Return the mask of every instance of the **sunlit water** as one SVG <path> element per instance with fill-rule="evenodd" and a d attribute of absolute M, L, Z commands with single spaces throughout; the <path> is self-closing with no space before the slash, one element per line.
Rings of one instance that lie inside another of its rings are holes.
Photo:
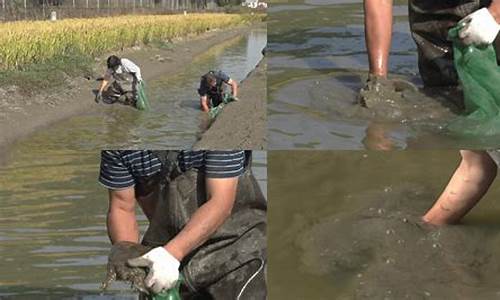
<path fill-rule="evenodd" d="M 500 249 L 500 182 L 497 178 L 486 195 L 464 220 L 462 225 L 448 226 L 432 231 L 416 226 L 414 222 L 434 203 L 460 161 L 458 151 L 271 151 L 268 157 L 269 194 L 268 229 L 269 274 L 268 272 L 269 299 L 473 299 L 499 299 Z"/>
<path fill-rule="evenodd" d="M 98 183 L 99 161 L 100 153 L 96 151 L 80 151 L 33 149 L 27 147 L 15 149 L 6 165 L 0 167 L 0 266 L 0 299 L 135 299 L 136 295 L 132 293 L 128 285 L 114 283 L 109 291 L 100 295 L 100 284 L 105 276 L 107 257 L 110 247 L 105 225 L 107 207 L 108 203 L 107 190 Z M 263 191 L 267 192 L 266 152 L 254 152 L 253 170 Z M 138 211 L 142 233 L 148 225 L 145 219 Z"/>
<path fill-rule="evenodd" d="M 401 124 L 396 122 L 380 121 L 346 113 L 357 100 L 359 90 L 363 87 L 368 71 L 368 58 L 364 40 L 363 9 L 363 2 L 358 0 L 336 1 L 293 1 L 294 4 L 273 4 L 268 12 L 269 48 L 268 73 L 268 103 L 269 149 L 313 148 L 318 149 L 365 149 L 444 148 L 498 146 L 497 138 L 476 137 L 470 138 L 452 136 L 444 133 L 442 129 L 451 119 L 444 119 L 431 122 Z M 421 81 L 418 74 L 416 46 L 410 35 L 406 1 L 395 1 L 393 33 L 389 65 L 390 74 L 400 76 L 421 86 Z"/>
<path fill-rule="evenodd" d="M 102 111 L 97 113 L 83 114 L 55 124 L 45 129 L 40 130 L 23 141 L 37 147 L 64 147 L 68 149 L 141 148 L 185 149 L 191 147 L 203 130 L 200 126 L 202 122 L 197 91 L 199 84 L 200 77 L 210 70 L 223 70 L 232 78 L 238 81 L 245 79 L 251 70 L 253 70 L 262 57 L 261 51 L 266 43 L 267 37 L 266 28 L 256 28 L 246 34 L 226 41 L 211 48 L 207 48 L 205 52 L 173 75 L 168 74 L 147 82 L 147 91 L 152 109 L 147 112 L 143 112 L 117 104 L 113 105 L 102 105 Z"/>

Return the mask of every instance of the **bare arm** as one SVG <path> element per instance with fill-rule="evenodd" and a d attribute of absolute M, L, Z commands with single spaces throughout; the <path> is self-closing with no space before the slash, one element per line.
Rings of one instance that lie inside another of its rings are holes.
<path fill-rule="evenodd" d="M 431 209 L 423 216 L 423 220 L 429 223 L 437 225 L 456 223 L 472 209 L 483 196 L 489 188 L 497 173 L 497 167 L 495 163 L 485 151 L 481 151 L 461 150 L 462 160 L 459 166 L 453 175 L 445 189 Z"/>
<path fill-rule="evenodd" d="M 490 13 L 495 19 L 497 23 L 500 23 L 500 0 L 493 0 L 488 9 Z"/>
<path fill-rule="evenodd" d="M 369 65 L 369 72 L 378 76 L 386 77 L 388 70 L 388 61 L 392 35 L 392 0 L 364 0 L 365 24 L 365 39 L 368 51 Z"/>
<path fill-rule="evenodd" d="M 167 251 L 180 261 L 188 254 L 207 240 L 225 221 L 230 215 L 235 201 L 238 178 L 234 178 L 206 179 L 208 201 L 198 208 L 184 228 L 170 241 L 164 246 Z"/>
<path fill-rule="evenodd" d="M 136 200 L 135 198 L 134 187 L 130 187 L 122 190 L 109 190 L 109 206 L 107 218 L 107 225 L 108 235 L 112 243 L 123 241 L 128 241 L 138 243 L 139 241 L 139 232 L 135 214 L 135 208 Z"/>
<path fill-rule="evenodd" d="M 228 82 L 228 83 L 231 87 L 232 95 L 233 97 L 237 97 L 238 93 L 238 85 L 236 81 L 232 79 L 231 78 Z"/>
<path fill-rule="evenodd" d="M 205 96 L 201 96 L 200 99 L 200 105 L 203 112 L 207 112 L 209 111 L 208 98 L 206 95 Z"/>
<path fill-rule="evenodd" d="M 102 93 L 109 83 L 109 80 L 105 79 L 103 79 L 99 88 L 98 92 L 101 93 Z"/>

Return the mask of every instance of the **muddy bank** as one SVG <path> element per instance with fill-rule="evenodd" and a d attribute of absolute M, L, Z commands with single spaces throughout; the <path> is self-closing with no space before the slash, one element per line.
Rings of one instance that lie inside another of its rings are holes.
<path fill-rule="evenodd" d="M 247 149 L 262 150 L 267 148 L 266 127 L 267 129 L 266 102 L 266 97 L 267 93 L 266 84 L 266 78 L 267 62 L 265 57 L 255 69 L 241 84 L 239 95 L 240 101 L 229 103 L 208 129 L 202 135 L 200 139 L 194 146 L 195 149 Z"/>
<path fill-rule="evenodd" d="M 30 97 L 25 97 L 14 87 L 8 87 L 0 88 L 0 125 L 4 129 L 0 135 L 0 149 L 5 150 L 14 141 L 48 125 L 79 114 L 94 113 L 103 108 L 94 103 L 91 91 L 98 85 L 94 80 L 82 78 L 67 78 L 67 83 L 61 88 L 56 91 L 42 91 L 38 94 Z M 139 64 L 143 71 L 143 77 L 147 81 L 166 74 L 173 75 L 181 71 L 185 66 L 190 64 L 196 56 L 203 54 L 209 48 L 229 39 L 233 38 L 249 31 L 252 27 L 241 27 L 228 30 L 214 30 L 198 36 L 190 36 L 174 41 L 172 49 L 162 49 L 146 47 L 142 48 L 127 49 L 116 54 L 131 59 Z M 104 61 L 99 61 L 93 75 L 95 77 L 104 71 Z M 131 109 L 125 106 L 120 109 Z"/>

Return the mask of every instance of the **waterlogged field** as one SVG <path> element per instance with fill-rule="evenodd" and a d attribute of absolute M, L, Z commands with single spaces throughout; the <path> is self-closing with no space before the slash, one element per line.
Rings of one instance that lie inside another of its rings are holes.
<path fill-rule="evenodd" d="M 270 151 L 268 169 L 269 187 L 268 238 L 269 268 L 268 277 L 269 299 L 311 299 L 319 300 L 376 299 L 498 299 L 500 290 L 498 284 L 500 271 L 500 202 L 500 182 L 496 179 L 486 195 L 459 225 L 431 228 L 419 223 L 420 216 L 433 204 L 458 164 L 460 157 L 457 150 L 429 151 L 419 150 L 387 151 L 292 151 Z"/>
<path fill-rule="evenodd" d="M 223 70 L 232 78 L 238 81 L 243 80 L 262 58 L 261 51 L 268 39 L 265 28 L 255 28 L 249 32 L 209 48 L 201 55 L 195 58 L 176 74 L 166 74 L 147 82 L 147 91 L 150 102 L 153 109 L 145 114 L 136 110 L 118 105 L 101 105 L 102 109 L 84 114 L 75 116 L 38 131 L 16 144 L 13 148 L 33 147 L 49 149 L 58 148 L 62 145 L 67 149 L 107 149 L 111 148 L 124 149 L 158 148 L 165 149 L 182 149 L 191 148 L 205 128 L 200 127 L 202 115 L 199 108 L 199 100 L 197 92 L 200 76 L 209 70 Z"/>
<path fill-rule="evenodd" d="M 186 15 L 176 15 L 124 16 L 89 19 L 68 19 L 55 22 L 47 21 L 28 21 L 0 23 L 0 70 L 7 70 L 18 69 L 30 64 L 47 62 L 63 57 L 75 55 L 97 56 L 106 52 L 132 46 L 137 44 L 164 43 L 172 39 L 190 34 L 199 34 L 211 29 L 231 27 L 262 19 L 263 15 L 215 14 L 190 14 Z"/>
<path fill-rule="evenodd" d="M 442 148 L 490 148 L 498 146 L 498 138 L 494 136 L 480 136 L 474 137 L 452 134 L 446 130 L 446 125 L 456 118 L 458 112 L 450 109 L 457 97 L 448 95 L 440 97 L 421 91 L 396 104 L 399 108 L 377 117 L 371 116 L 377 110 L 359 109 L 358 100 L 360 89 L 364 86 L 368 72 L 368 57 L 364 39 L 363 0 L 301 0 L 277 1 L 268 10 L 269 51 L 268 70 L 268 113 L 269 145 L 270 149 L 373 149 Z M 390 76 L 402 78 L 422 87 L 417 65 L 417 50 L 410 33 L 408 17 L 408 3 L 404 0 L 398 0 L 393 2 L 393 30 L 389 66 Z M 401 121 L 389 118 L 399 112 Z"/>

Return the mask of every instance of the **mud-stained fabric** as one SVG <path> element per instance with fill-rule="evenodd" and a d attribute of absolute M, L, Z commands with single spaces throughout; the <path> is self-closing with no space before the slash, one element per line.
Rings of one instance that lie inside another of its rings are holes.
<path fill-rule="evenodd" d="M 419 71 L 423 81 L 426 86 L 454 86 L 458 84 L 458 76 L 453 64 L 453 57 L 452 42 L 447 39 L 449 29 L 457 24 L 457 22 L 469 14 L 480 8 L 488 6 L 492 1 L 467 0 L 457 1 L 453 1 L 413 0 L 409 0 L 409 19 L 411 32 L 418 49 L 418 63 Z"/>
<path fill-rule="evenodd" d="M 244 174 L 239 177 L 236 197 L 231 216 L 224 223 L 204 244 L 199 247 L 181 262 L 181 269 L 184 279 L 184 296 L 188 299 L 236 299 L 240 293 L 241 299 L 265 299 L 266 289 L 264 277 L 264 268 L 266 260 L 266 214 L 267 206 L 266 201 L 250 169 L 247 169 Z M 151 247 L 163 245 L 179 233 L 189 220 L 190 216 L 202 205 L 206 202 L 205 176 L 196 169 L 192 169 L 178 176 L 168 184 L 164 184 L 159 193 L 154 216 L 143 239 L 143 244 Z M 256 290 L 262 291 L 256 294 Z"/>
<path fill-rule="evenodd" d="M 494 150 L 488 150 L 487 152 L 491 158 L 497 165 L 498 166 L 500 166 L 500 150 L 498 149 Z"/>
<path fill-rule="evenodd" d="M 103 102 L 110 104 L 120 101 L 126 104 L 131 105 L 141 110 L 147 109 L 149 105 L 145 92 L 140 68 L 130 60 L 124 58 L 120 60 L 120 65 L 115 69 L 107 69 L 104 79 L 109 82 L 108 86 L 103 92 Z M 140 99 L 139 103 L 136 102 Z"/>

